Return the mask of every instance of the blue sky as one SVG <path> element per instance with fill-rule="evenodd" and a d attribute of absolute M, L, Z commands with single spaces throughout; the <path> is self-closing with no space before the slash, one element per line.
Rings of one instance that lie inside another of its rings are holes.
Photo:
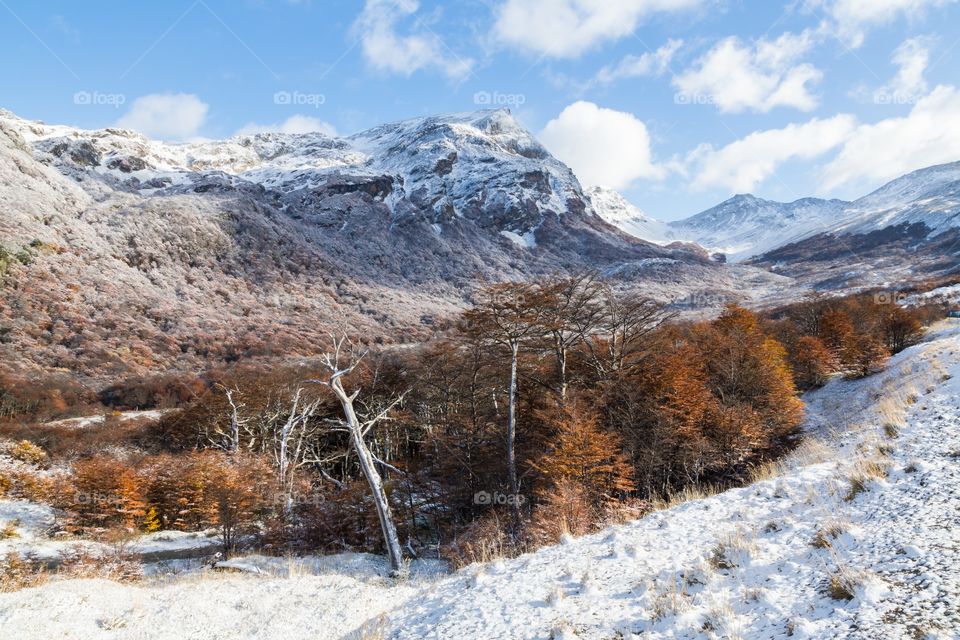
<path fill-rule="evenodd" d="M 381 123 L 416 116 L 505 105 L 586 183 L 612 185 L 649 214 L 666 220 L 687 216 L 742 191 L 784 201 L 810 195 L 853 198 L 909 170 L 960 158 L 960 4 L 954 0 L 471 0 L 453 3 L 409 0 L 172 0 L 148 3 L 62 0 L 0 0 L 0 48 L 6 61 L 0 105 L 23 117 L 90 128 L 120 124 L 168 140 L 229 136 L 241 131 L 317 129 L 347 134 Z"/>

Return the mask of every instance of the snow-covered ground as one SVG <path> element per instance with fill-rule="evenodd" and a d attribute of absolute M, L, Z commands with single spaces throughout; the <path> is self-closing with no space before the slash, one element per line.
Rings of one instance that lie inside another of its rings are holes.
<path fill-rule="evenodd" d="M 54 582 L 43 587 L 0 596 L 0 637 L 39 638 L 438 638 L 758 638 L 955 638 L 960 627 L 960 322 L 947 321 L 927 341 L 895 357 L 885 372 L 858 382 L 835 381 L 808 397 L 808 443 L 755 484 L 663 510 L 636 521 L 514 559 L 473 566 L 446 577 L 422 570 L 398 585 L 384 578 L 377 559 L 358 555 L 350 561 L 304 561 L 282 570 L 284 561 L 248 557 L 238 567 L 244 574 L 194 573 L 178 579 L 133 586 L 100 581 Z M 862 488 L 850 481 L 863 476 Z"/>
<path fill-rule="evenodd" d="M 54 421 L 47 423 L 47 426 L 57 426 L 77 428 L 83 428 L 104 423 L 109 416 L 121 421 L 140 420 L 158 420 L 169 410 L 159 409 L 157 410 L 129 411 L 106 415 L 97 415 L 63 419 Z"/>

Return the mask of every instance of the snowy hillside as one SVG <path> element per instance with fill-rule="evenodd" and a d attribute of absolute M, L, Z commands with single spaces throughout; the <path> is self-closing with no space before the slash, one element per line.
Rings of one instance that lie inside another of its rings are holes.
<path fill-rule="evenodd" d="M 581 188 L 570 169 L 555 159 L 505 109 L 415 119 L 381 126 L 346 138 L 333 138 L 321 133 L 294 134 L 264 133 L 234 137 L 226 140 L 173 144 L 148 139 L 136 132 L 116 129 L 88 131 L 21 120 L 9 112 L 0 111 L 0 121 L 18 132 L 55 166 L 84 167 L 146 196 L 160 189 L 182 190 L 195 187 L 212 174 L 220 173 L 285 193 L 327 187 L 343 192 L 360 189 L 387 200 L 396 217 L 424 210 L 432 211 L 432 222 L 441 224 L 455 217 L 469 218 L 521 234 L 534 230 L 546 210 L 558 215 L 570 210 L 580 213 L 586 208 Z"/>
<path fill-rule="evenodd" d="M 712 251 L 726 254 L 731 260 L 738 261 L 797 240 L 807 235 L 820 232 L 835 221 L 847 203 L 839 200 L 827 200 L 807 198 L 788 203 L 783 203 L 761 199 L 751 195 L 738 195 L 714 207 L 687 219 L 669 224 L 675 236 L 697 242 Z"/>
<path fill-rule="evenodd" d="M 412 579 L 396 584 L 377 576 L 378 563 L 367 557 L 345 557 L 318 564 L 252 559 L 233 566 L 251 573 L 239 576 L 208 574 L 138 587 L 99 581 L 67 581 L 0 596 L 0 624 L 25 640 L 56 637 L 84 639 L 218 637 L 243 638 L 595 638 L 953 638 L 960 622 L 960 538 L 960 466 L 960 323 L 949 321 L 936 328 L 929 340 L 896 356 L 885 373 L 855 382 L 835 381 L 808 397 L 807 442 L 785 462 L 761 473 L 755 484 L 659 511 L 637 521 L 514 559 L 472 566 L 448 577 L 434 576 L 418 564 Z"/>
<path fill-rule="evenodd" d="M 844 211 L 840 222 L 827 230 L 834 233 L 867 233 L 894 225 L 922 223 L 934 234 L 953 228 L 960 227 L 960 162 L 934 166 L 910 173 L 887 184 L 868 195 L 849 204 Z"/>
<path fill-rule="evenodd" d="M 266 133 L 179 144 L 158 142 L 131 131 L 112 129 L 91 131 L 30 121 L 0 110 L 0 247 L 25 259 L 9 266 L 8 304 L 0 308 L 0 359 L 25 372 L 67 367 L 84 375 L 203 366 L 212 359 L 259 356 L 279 349 L 303 355 L 334 323 L 394 341 L 431 333 L 435 322 L 460 310 L 479 279 L 503 282 L 590 268 L 617 275 L 618 283 L 668 302 L 705 287 L 722 294 L 792 292 L 787 279 L 753 267 L 735 269 L 712 263 L 695 247 L 661 247 L 620 232 L 596 216 L 572 171 L 552 156 L 503 109 L 471 113 L 428 117 L 387 124 L 344 139 L 320 134 Z"/>
<path fill-rule="evenodd" d="M 665 244 L 675 240 L 670 225 L 650 217 L 615 190 L 604 187 L 592 187 L 588 191 L 591 203 L 596 213 L 607 222 L 636 237 L 660 244 Z"/>
<path fill-rule="evenodd" d="M 662 222 L 646 215 L 615 191 L 601 188 L 594 188 L 589 193 L 598 215 L 622 230 L 635 236 L 655 243 L 686 242 L 699 244 L 711 253 L 723 253 L 730 261 L 740 261 L 821 231 L 833 224 L 848 203 L 843 201 L 806 198 L 789 203 L 784 203 L 761 199 L 749 194 L 735 196 L 712 208 L 686 219 L 672 222 Z"/>
<path fill-rule="evenodd" d="M 780 247 L 822 234 L 865 234 L 898 225 L 924 224 L 931 237 L 952 229 L 960 228 L 960 162 L 924 168 L 906 175 L 853 202 L 806 198 L 787 203 L 765 200 L 749 194 L 737 195 L 712 208 L 686 219 L 667 223 L 650 218 L 613 190 L 593 189 L 590 194 L 598 214 L 610 223 L 639 238 L 658 243 L 674 241 L 695 242 L 711 252 L 725 253 L 732 261 L 740 261 L 767 253 Z"/>

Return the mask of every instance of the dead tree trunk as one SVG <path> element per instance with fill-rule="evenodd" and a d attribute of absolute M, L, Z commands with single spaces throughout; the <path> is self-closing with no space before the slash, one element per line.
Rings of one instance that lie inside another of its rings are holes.
<path fill-rule="evenodd" d="M 325 357 L 325 364 L 331 373 L 329 379 L 316 381 L 330 388 L 342 407 L 346 429 L 349 433 L 352 445 L 357 454 L 361 469 L 372 494 L 389 560 L 392 575 L 399 575 L 403 568 L 403 555 L 394 519 L 382 478 L 376 467 L 377 460 L 373 455 L 366 443 L 364 437 L 365 433 L 379 422 L 388 418 L 388 411 L 400 401 L 395 402 L 379 413 L 361 422 L 356 413 L 354 402 L 359 394 L 359 389 L 349 394 L 344 387 L 342 378 L 356 368 L 363 355 L 351 357 L 349 362 L 342 368 L 340 364 L 341 351 L 346 339 L 335 340 L 333 346 L 333 353 L 328 353 Z"/>

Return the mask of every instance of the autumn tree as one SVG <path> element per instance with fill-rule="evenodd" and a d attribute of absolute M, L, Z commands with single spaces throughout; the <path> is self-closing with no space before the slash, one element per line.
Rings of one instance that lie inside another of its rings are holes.
<path fill-rule="evenodd" d="M 629 293 L 619 293 L 606 285 L 601 298 L 602 312 L 597 329 L 587 347 L 593 367 L 598 378 L 603 378 L 615 373 L 621 372 L 638 363 L 649 347 L 645 340 L 674 315 L 662 304 L 652 299 Z"/>
<path fill-rule="evenodd" d="M 801 421 L 803 404 L 798 398 L 784 347 L 764 332 L 756 315 L 742 307 L 730 306 L 714 321 L 702 329 L 695 338 L 705 361 L 712 391 L 726 411 L 721 412 L 719 434 L 731 434 L 731 438 L 724 436 L 724 447 L 730 459 L 744 459 L 753 449 L 762 450 L 777 446 L 794 433 Z"/>
<path fill-rule="evenodd" d="M 575 403 L 560 405 L 540 413 L 539 418 L 545 422 L 553 433 L 550 448 L 531 465 L 552 485 L 567 479 L 583 487 L 590 501 L 596 506 L 615 499 L 633 490 L 632 471 L 624 456 L 621 439 L 614 433 L 602 429 L 599 425 L 599 416 L 594 412 Z"/>
<path fill-rule="evenodd" d="M 813 335 L 804 335 L 796 339 L 790 346 L 788 350 L 789 358 L 797 387 L 803 391 L 819 387 L 826 383 L 830 375 L 836 371 L 839 365 L 838 358 L 827 346 L 823 341 Z"/>
<path fill-rule="evenodd" d="M 883 333 L 885 346 L 892 353 L 897 353 L 909 346 L 916 343 L 921 338 L 923 330 L 921 323 L 913 313 L 897 305 L 892 305 L 883 315 L 881 322 L 881 328 Z"/>
<path fill-rule="evenodd" d="M 528 342 L 534 343 L 544 335 L 545 306 L 537 301 L 544 294 L 537 286 L 529 284 L 502 283 L 490 285 L 480 290 L 478 303 L 464 314 L 466 331 L 472 336 L 484 342 L 503 347 L 507 350 L 510 366 L 508 390 L 507 445 L 507 470 L 510 489 L 513 496 L 520 496 L 520 491 L 516 459 L 516 444 L 518 369 L 519 352 Z M 514 500 L 515 514 L 519 519 L 519 504 Z"/>
<path fill-rule="evenodd" d="M 569 386 L 568 373 L 568 358 L 572 349 L 594 334 L 604 318 L 603 296 L 605 287 L 593 273 L 583 272 L 568 277 L 544 280 L 539 283 L 539 294 L 531 302 L 542 305 L 540 315 L 542 324 L 556 362 L 557 374 L 556 392 L 562 402 L 566 401 Z"/>
<path fill-rule="evenodd" d="M 235 550 L 241 540 L 257 531 L 257 520 L 261 518 L 270 504 L 269 497 L 271 493 L 268 480 L 271 476 L 270 469 L 264 461 L 252 456 L 233 456 L 220 459 L 216 474 L 212 479 L 209 491 L 210 498 L 216 509 L 216 524 L 224 551 L 227 555 Z"/>

